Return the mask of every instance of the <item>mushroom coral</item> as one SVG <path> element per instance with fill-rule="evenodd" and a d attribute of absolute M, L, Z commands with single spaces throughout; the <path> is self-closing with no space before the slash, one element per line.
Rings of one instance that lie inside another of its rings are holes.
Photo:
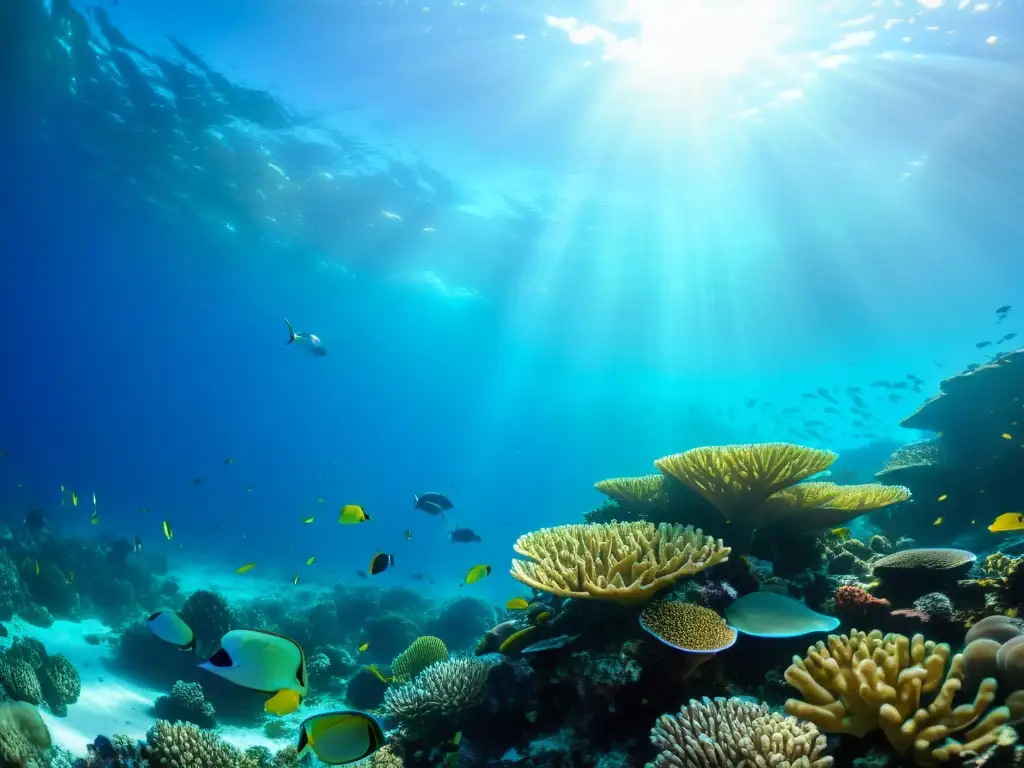
<path fill-rule="evenodd" d="M 829 635 L 828 640 L 809 647 L 806 658 L 795 657 L 784 678 L 802 694 L 803 700 L 791 699 L 786 702 L 786 712 L 814 724 L 827 733 L 848 733 L 860 737 L 880 729 L 900 755 L 911 755 L 917 764 L 927 766 L 953 759 L 965 752 L 979 752 L 993 744 L 1015 743 L 1018 734 L 1007 724 L 1012 714 L 1007 707 L 990 708 L 996 697 L 997 682 L 991 677 L 981 681 L 973 701 L 954 707 L 952 702 L 962 687 L 965 671 L 961 653 L 950 658 L 950 646 L 923 640 L 923 636 L 884 635 L 878 630 L 867 633 L 854 630 L 848 635 Z M 922 703 L 922 695 L 935 693 L 929 704 Z"/>
<path fill-rule="evenodd" d="M 727 560 L 731 550 L 719 539 L 704 536 L 701 530 L 686 526 L 640 522 L 618 523 L 565 524 L 521 535 L 514 546 L 515 551 L 529 560 L 512 560 L 511 576 L 531 587 L 564 597 L 602 599 L 625 603 L 641 603 L 679 579 Z"/>

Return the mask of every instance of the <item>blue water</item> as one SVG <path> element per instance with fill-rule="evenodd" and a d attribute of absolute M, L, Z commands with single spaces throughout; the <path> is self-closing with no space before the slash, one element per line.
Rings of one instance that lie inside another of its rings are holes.
<path fill-rule="evenodd" d="M 996 329 L 994 308 L 1024 302 L 1019 128 L 1024 102 L 1022 4 L 957 4 L 783 3 L 762 30 L 730 19 L 708 22 L 701 4 L 645 3 L 631 16 L 626 3 L 528 1 L 442 4 L 120 0 L 102 7 L 137 63 L 150 53 L 181 63 L 178 40 L 229 81 L 268 95 L 303 119 L 291 130 L 243 127 L 225 140 L 234 104 L 212 125 L 183 100 L 143 110 L 115 88 L 103 102 L 57 58 L 4 72 L 0 136 L 4 270 L 0 319 L 6 331 L 0 424 L 0 502 L 7 511 L 44 503 L 61 531 L 140 538 L 179 566 L 259 564 L 253 575 L 328 583 L 353 580 L 377 549 L 395 554 L 397 566 L 378 581 L 452 594 L 471 565 L 491 563 L 495 575 L 472 590 L 501 602 L 516 591 L 506 572 L 515 536 L 537 527 L 574 521 L 602 502 L 591 483 L 604 477 L 648 473 L 655 458 L 701 444 L 795 439 L 800 419 L 824 419 L 819 435 L 797 440 L 847 453 L 916 436 L 897 426 L 947 376 L 986 357 L 974 344 L 1017 329 L 1012 317 Z M 877 421 L 862 430 L 802 394 L 863 386 Z M 429 490 L 449 493 L 457 508 L 444 522 L 412 509 L 412 494 Z M 923 391 L 893 403 L 868 384 L 912 373 L 924 380 Z M 322 338 L 330 354 L 320 359 L 287 342 L 283 316 Z M 373 521 L 357 528 L 336 525 L 338 507 L 362 503 Z M 451 544 L 446 533 L 458 525 L 478 531 L 482 544 Z M 110 48 L 94 23 L 98 62 L 112 68 Z M 176 120 L 187 138 L 148 140 Z M 730 58 L 721 57 L 730 31 L 747 42 Z M 88 524 L 93 491 L 101 523 Z M 166 518 L 176 531 L 169 543 L 159 529 Z"/>

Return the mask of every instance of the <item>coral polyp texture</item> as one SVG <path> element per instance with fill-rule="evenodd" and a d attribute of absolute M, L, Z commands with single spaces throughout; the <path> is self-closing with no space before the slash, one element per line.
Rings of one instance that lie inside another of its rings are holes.
<path fill-rule="evenodd" d="M 389 688 L 384 696 L 384 709 L 411 731 L 421 733 L 444 724 L 455 726 L 475 704 L 481 700 L 488 674 L 494 664 L 490 660 L 474 657 L 457 657 L 434 663 L 422 671 L 410 682 Z"/>
<path fill-rule="evenodd" d="M 993 707 L 998 685 L 992 677 L 982 680 L 972 701 L 953 707 L 955 697 L 962 687 L 965 672 L 962 654 L 951 656 L 949 645 L 925 641 L 923 637 L 853 631 L 848 635 L 833 635 L 809 648 L 805 659 L 795 658 L 785 673 L 785 679 L 801 693 L 803 700 L 791 699 L 786 702 L 786 712 L 813 723 L 826 733 L 846 733 L 861 737 L 880 729 L 899 754 L 912 757 L 917 764 L 926 766 L 950 760 L 964 753 L 979 752 L 996 743 L 1013 743 L 1017 733 L 1007 725 L 1012 715 L 1007 707 Z M 927 702 L 921 695 L 933 694 Z"/>
<path fill-rule="evenodd" d="M 839 456 L 832 451 L 815 449 L 789 443 L 762 443 L 755 444 L 700 447 L 659 459 L 654 463 L 660 472 L 681 482 L 695 490 L 716 506 L 720 513 L 732 522 L 755 525 L 759 522 L 764 502 L 772 495 L 826 469 Z"/>
<path fill-rule="evenodd" d="M 515 551 L 529 560 L 513 560 L 511 575 L 530 587 L 564 597 L 603 599 L 627 603 L 643 602 L 681 578 L 698 573 L 711 566 L 726 561 L 731 550 L 720 539 L 704 536 L 702 531 L 688 526 L 633 522 L 577 524 L 546 528 L 520 536 L 514 546 Z"/>
<path fill-rule="evenodd" d="M 663 600 L 652 603 L 645 608 L 640 617 L 641 626 L 649 633 L 666 644 L 683 651 L 713 654 L 731 647 L 735 642 L 737 634 L 715 610 L 696 604 L 672 600 Z"/>
<path fill-rule="evenodd" d="M 661 492 L 664 480 L 663 476 L 658 473 L 639 477 L 628 477 L 607 479 L 595 483 L 595 488 L 616 501 L 628 503 L 643 503 L 651 501 Z"/>
<path fill-rule="evenodd" d="M 799 515 L 801 524 L 805 529 L 828 528 L 842 525 L 865 513 L 908 500 L 912 497 L 910 490 L 902 486 L 890 486 L 877 483 L 854 485 L 840 485 L 830 482 L 803 482 L 775 493 L 766 500 L 763 514 L 767 522 L 774 522 Z"/>
<path fill-rule="evenodd" d="M 398 685 L 410 681 L 432 664 L 449 659 L 449 652 L 443 641 L 436 637 L 430 636 L 424 636 L 418 638 L 404 651 L 396 657 L 392 664 L 392 681 Z"/>
<path fill-rule="evenodd" d="M 660 752 L 645 768 L 760 768 L 764 766 L 795 768 L 830 768 L 833 759 L 825 755 L 826 739 L 814 725 L 773 712 L 765 704 L 755 704 L 736 698 L 705 698 L 701 700 L 692 700 L 675 715 L 661 715 L 651 733 L 651 741 Z"/>
<path fill-rule="evenodd" d="M 247 755 L 243 755 L 235 748 L 219 740 L 214 732 L 201 730 L 196 725 L 181 723 L 171 723 L 160 720 L 148 731 L 142 753 L 150 765 L 165 768 L 255 768 L 259 764 Z"/>

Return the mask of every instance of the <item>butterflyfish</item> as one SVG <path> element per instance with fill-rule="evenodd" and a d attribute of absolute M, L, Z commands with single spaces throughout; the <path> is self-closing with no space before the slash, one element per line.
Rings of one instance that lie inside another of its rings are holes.
<path fill-rule="evenodd" d="M 308 692 L 308 679 L 305 655 L 300 645 L 292 639 L 263 630 L 242 629 L 229 631 L 221 638 L 220 647 L 208 660 L 199 666 L 239 686 L 269 694 L 276 694 L 282 691 L 293 690 L 302 698 Z"/>
<path fill-rule="evenodd" d="M 173 531 L 169 521 L 165 520 L 162 523 L 162 529 L 166 539 L 169 540 L 173 539 Z"/>
<path fill-rule="evenodd" d="M 370 516 L 365 513 L 361 506 L 350 504 L 342 507 L 339 514 L 338 523 L 348 525 L 362 523 L 371 520 Z"/>
<path fill-rule="evenodd" d="M 193 650 L 197 644 L 193 630 L 176 612 L 169 610 L 155 612 L 146 619 L 146 624 L 150 631 L 160 639 L 183 650 Z"/>
<path fill-rule="evenodd" d="M 236 574 L 242 574 L 246 573 L 256 567 L 256 563 L 252 562 L 244 564 L 236 569 Z"/>
<path fill-rule="evenodd" d="M 1024 530 L 1024 515 L 1016 512 L 1008 512 L 998 516 L 988 528 L 989 531 L 994 533 L 1019 531 Z"/>
<path fill-rule="evenodd" d="M 314 562 L 315 560 L 315 556 L 311 556 L 306 560 L 306 564 L 307 566 L 311 566 Z"/>
<path fill-rule="evenodd" d="M 343 710 L 314 715 L 301 723 L 297 748 L 299 759 L 311 752 L 326 765 L 344 765 L 365 759 L 385 744 L 384 735 L 380 725 L 370 714 L 352 710 Z"/>
<path fill-rule="evenodd" d="M 280 691 L 271 698 L 265 702 L 264 708 L 266 712 L 279 716 L 287 715 L 296 711 L 301 703 L 301 697 L 297 691 L 290 689 L 285 689 Z"/>
<path fill-rule="evenodd" d="M 525 599 L 516 597 L 518 598 L 513 598 L 508 601 L 505 606 L 507 610 L 524 610 L 529 607 L 529 603 Z"/>
<path fill-rule="evenodd" d="M 358 646 L 358 653 L 362 653 L 367 651 L 370 645 L 369 641 L 365 641 Z"/>
<path fill-rule="evenodd" d="M 394 556 L 389 554 L 378 552 L 373 558 L 368 571 L 370 575 L 377 575 L 383 572 L 390 566 L 394 566 Z"/>
<path fill-rule="evenodd" d="M 944 501 L 948 498 L 948 494 L 943 494 L 938 497 L 937 501 Z"/>
<path fill-rule="evenodd" d="M 468 571 L 464 581 L 465 585 L 471 585 L 481 580 L 491 574 L 492 568 L 488 565 L 476 565 Z"/>

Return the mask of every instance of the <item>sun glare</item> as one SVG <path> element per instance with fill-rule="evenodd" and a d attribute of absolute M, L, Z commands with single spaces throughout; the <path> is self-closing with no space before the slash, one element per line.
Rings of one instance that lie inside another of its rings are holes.
<path fill-rule="evenodd" d="M 639 25 L 639 36 L 620 41 L 613 57 L 628 60 L 634 65 L 637 77 L 646 82 L 676 81 L 706 77 L 726 77 L 743 72 L 755 61 L 773 56 L 787 35 L 786 25 L 782 22 L 778 0 L 633 0 L 629 15 Z"/>

